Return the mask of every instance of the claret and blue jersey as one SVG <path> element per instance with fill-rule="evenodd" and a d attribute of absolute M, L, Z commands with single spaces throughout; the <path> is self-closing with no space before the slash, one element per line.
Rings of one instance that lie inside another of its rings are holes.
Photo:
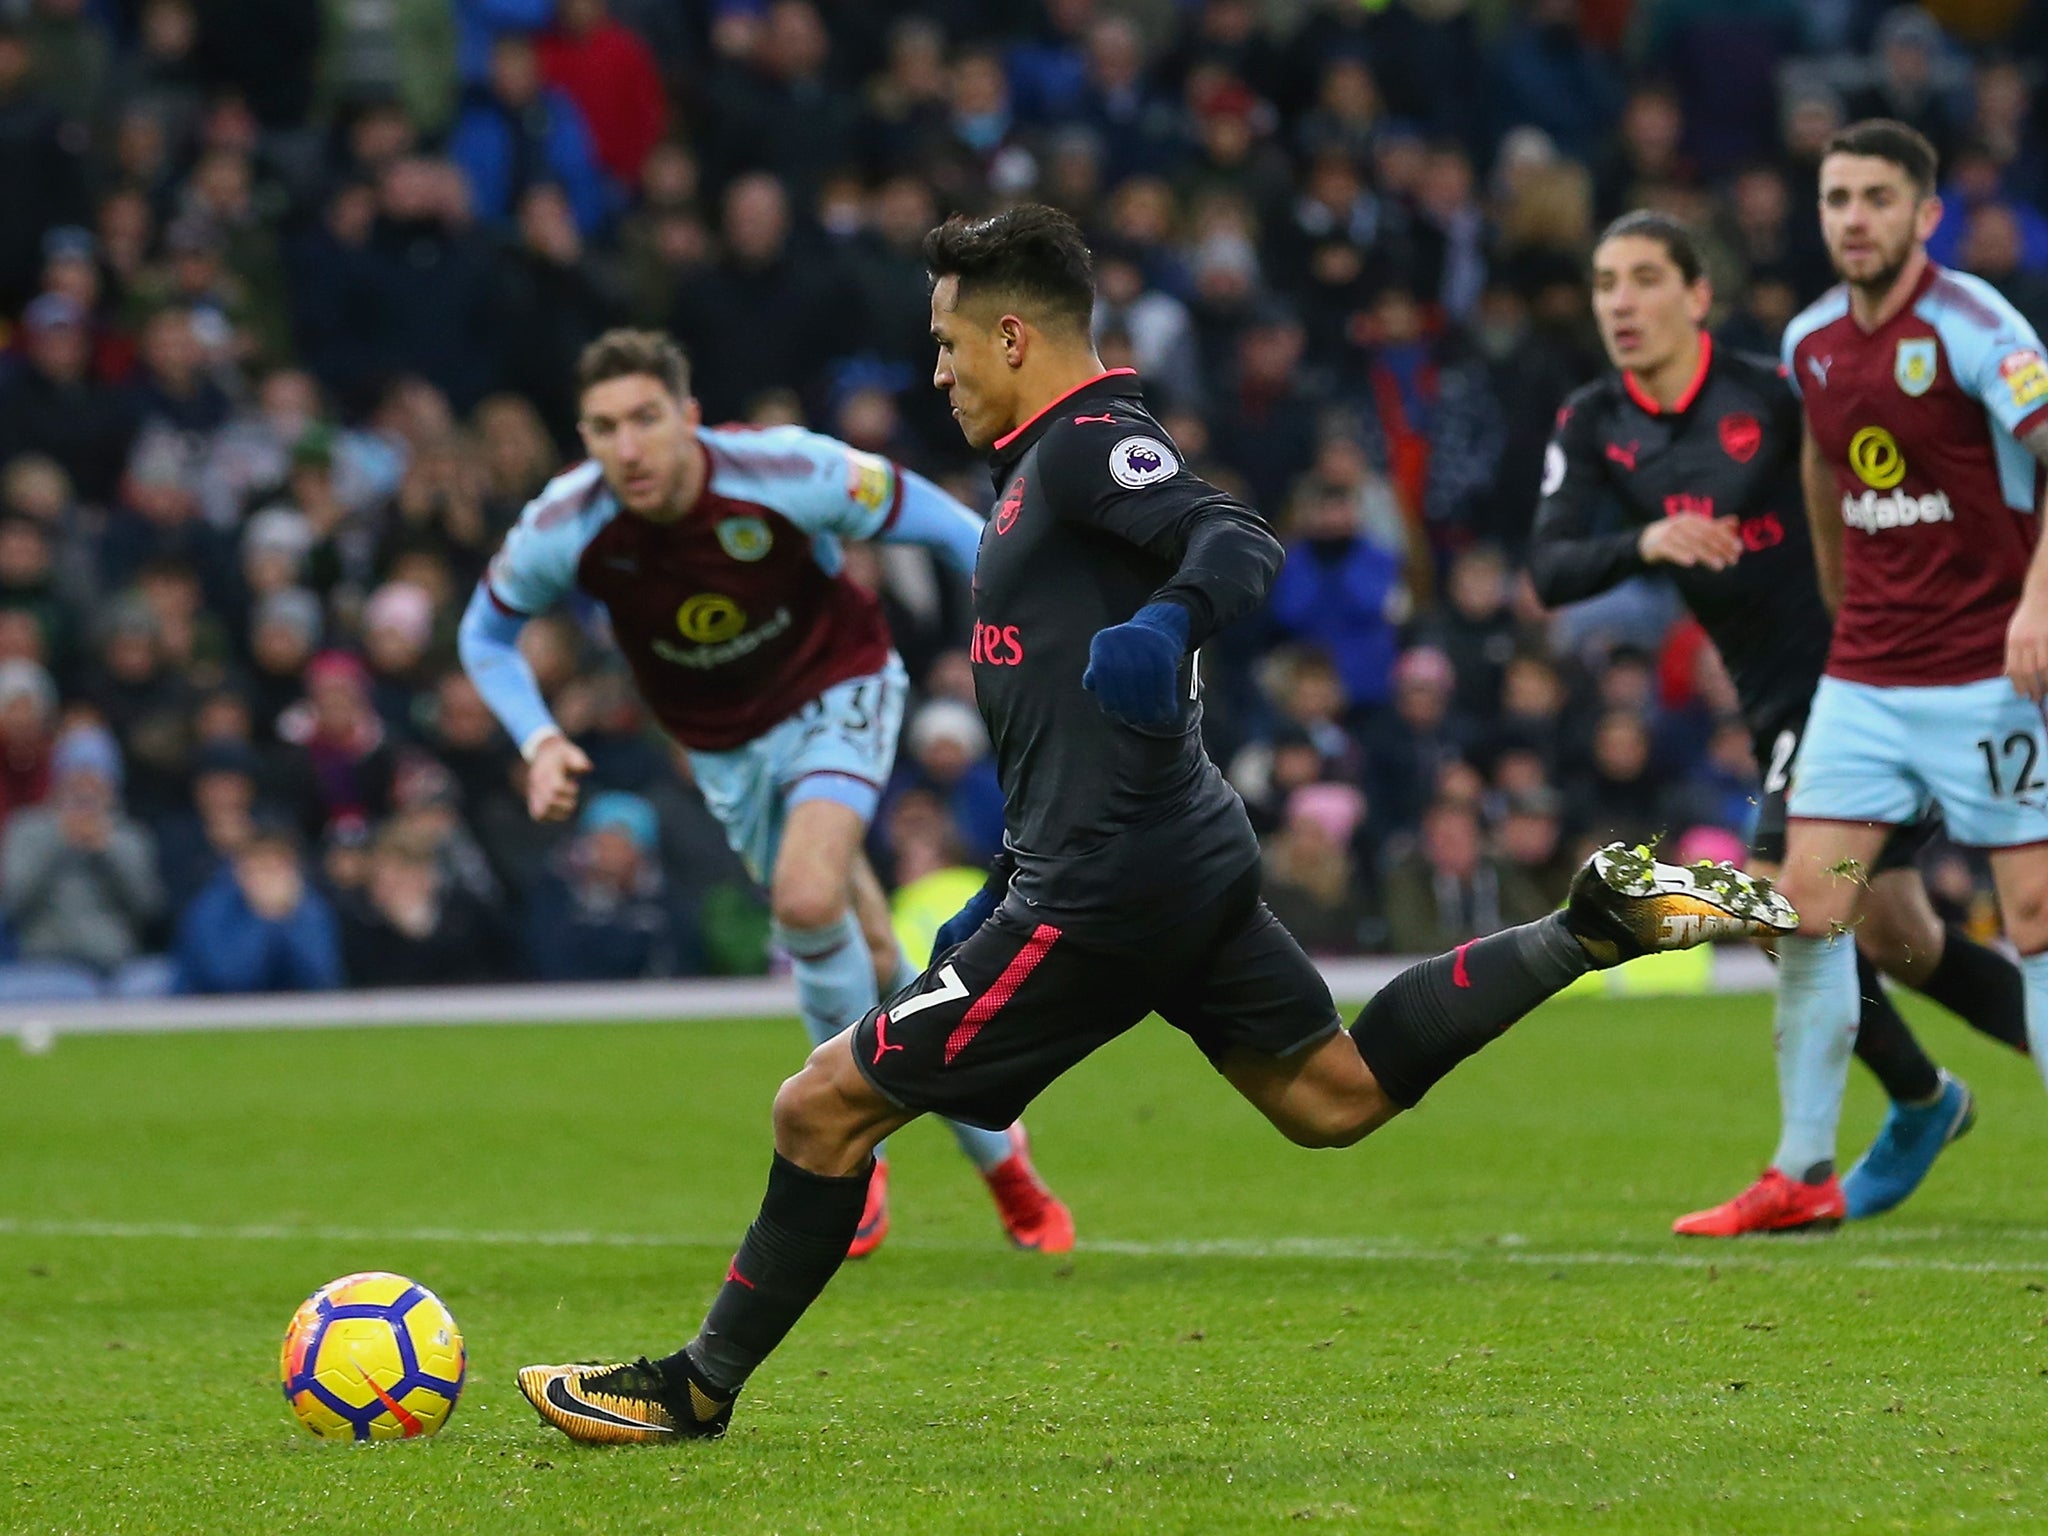
<path fill-rule="evenodd" d="M 1851 315 L 1846 289 L 1837 287 L 1791 322 L 1782 345 L 1787 378 L 1803 399 L 1809 429 L 1834 473 L 1843 523 L 1844 596 L 1829 663 L 1830 675 L 1878 686 L 1956 685 L 1996 677 L 2003 671 L 2005 635 L 2038 534 L 2041 482 L 2038 462 L 2018 439 L 2048 419 L 2048 366 L 2033 328 L 1988 283 L 1930 263 L 1907 303 L 1885 323 L 1866 333 Z"/>
<path fill-rule="evenodd" d="M 845 576 L 842 540 L 892 538 L 932 544 L 962 573 L 971 572 L 981 522 L 929 483 L 882 458 L 793 426 L 762 430 L 709 428 L 698 433 L 709 471 L 700 500 L 678 522 L 658 523 L 624 512 L 592 462 L 561 474 L 527 507 L 490 567 L 485 590 L 498 609 L 517 618 L 538 615 L 579 591 L 604 605 L 616 641 L 656 719 L 679 741 L 696 751 L 723 752 L 756 739 L 837 684 L 886 670 L 891 643 L 877 599 Z"/>

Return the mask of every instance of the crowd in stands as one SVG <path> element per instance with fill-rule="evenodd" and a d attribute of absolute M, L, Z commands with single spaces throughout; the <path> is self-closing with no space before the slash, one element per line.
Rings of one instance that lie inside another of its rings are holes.
<path fill-rule="evenodd" d="M 2048 6 L 1995 0 L 1079 0 L 0 0 L 0 1000 L 756 971 L 767 963 L 763 906 L 586 613 L 537 622 L 524 643 L 556 711 L 597 765 L 576 821 L 540 827 L 524 813 L 521 762 L 453 660 L 453 628 L 471 587 L 522 505 L 577 454 L 572 359 L 615 323 L 667 327 L 688 346 L 707 420 L 800 421 L 933 475 L 982 508 L 990 488 L 933 391 L 920 237 L 939 217 L 1032 196 L 1074 212 L 1098 250 L 1102 357 L 1137 369 L 1190 464 L 1263 510 L 1290 551 L 1269 609 L 1210 646 L 1208 732 L 1265 839 L 1268 900 L 1317 953 L 1434 950 L 1551 907 L 1586 845 L 1616 835 L 1728 853 L 1753 816 L 1758 774 L 1717 658 L 1663 589 L 1642 583 L 1562 615 L 1538 607 L 1519 568 L 1556 407 L 1603 365 L 1588 314 L 1585 261 L 1602 222 L 1637 205 L 1679 214 L 1707 240 L 1724 343 L 1763 350 L 1829 279 L 1813 216 L 1818 149 L 1844 120 L 1881 113 L 1922 128 L 1945 157 L 1939 258 L 1977 271 L 2048 329 Z M 988 858 L 1003 817 L 963 648 L 965 593 L 918 551 L 864 549 L 850 569 L 881 592 L 918 689 L 871 853 L 892 888 Z M 1934 869 L 1940 901 L 1982 915 L 1973 869 L 1951 852 Z"/>

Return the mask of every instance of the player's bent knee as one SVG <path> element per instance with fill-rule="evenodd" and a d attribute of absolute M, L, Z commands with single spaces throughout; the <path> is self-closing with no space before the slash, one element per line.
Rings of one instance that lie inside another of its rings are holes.
<path fill-rule="evenodd" d="M 774 921 L 787 930 L 814 931 L 835 927 L 845 917 L 849 905 L 845 889 L 821 878 L 798 877 L 777 880 L 770 897 Z"/>

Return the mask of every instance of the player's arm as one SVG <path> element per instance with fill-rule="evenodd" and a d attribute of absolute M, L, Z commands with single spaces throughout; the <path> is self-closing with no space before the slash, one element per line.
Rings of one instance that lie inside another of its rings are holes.
<path fill-rule="evenodd" d="M 1082 685 L 1097 693 L 1106 711 L 1133 724 L 1168 725 L 1179 717 L 1178 672 L 1182 659 L 1217 630 L 1257 608 L 1269 592 L 1283 560 L 1283 549 L 1253 509 L 1185 470 L 1165 443 L 1143 438 L 1146 458 L 1127 453 L 1129 427 L 1111 425 L 1107 431 L 1069 431 L 1040 449 L 1048 501 L 1064 518 L 1087 524 L 1140 547 L 1171 567 L 1171 574 L 1131 619 L 1095 635 Z"/>
<path fill-rule="evenodd" d="M 2007 433 L 2040 464 L 2048 464 L 2048 358 L 2044 358 L 2042 342 L 2028 321 L 1987 285 L 1972 279 L 1980 303 L 1996 315 L 1995 326 L 1961 328 L 1943 335 L 1954 376 L 1965 391 L 1981 403 L 1995 427 Z M 2018 692 L 2034 701 L 2048 699 L 2048 558 L 2043 555 L 2044 541 L 2037 538 L 2018 604 L 2007 627 L 2006 674 Z M 2048 515 L 2048 508 L 2038 501 L 2031 509 L 2037 520 Z"/>
<path fill-rule="evenodd" d="M 1837 505 L 1834 475 L 1809 427 L 1803 428 L 1800 455 L 1800 479 L 1804 508 L 1809 527 L 1820 596 L 1831 615 L 1839 610 L 1843 590 L 1842 521 Z"/>
<path fill-rule="evenodd" d="M 2018 691 L 2036 702 L 2048 698 L 2048 557 L 2044 557 L 2048 539 L 2037 539 L 2020 600 L 2007 631 L 2007 674 Z M 2015 436 L 2040 465 L 2048 466 L 2048 408 L 2036 413 L 2032 424 L 2023 424 Z M 2036 510 L 2037 518 L 2048 519 L 2048 496 Z"/>
<path fill-rule="evenodd" d="M 1659 564 L 1726 569 L 1740 557 L 1742 547 L 1734 518 L 1676 517 L 1614 530 L 1600 526 L 1608 489 L 1605 470 L 1594 439 L 1589 409 L 1570 410 L 1561 420 L 1546 451 L 1544 477 L 1528 555 L 1532 583 L 1541 601 L 1553 607 L 1585 600 Z"/>
<path fill-rule="evenodd" d="M 528 808 L 535 820 L 564 820 L 574 811 L 578 796 L 577 779 L 591 768 L 590 761 L 557 725 L 517 641 L 530 616 L 550 609 L 570 591 L 582 540 L 571 519 L 537 501 L 522 514 L 475 590 L 458 629 L 458 652 L 466 674 L 529 764 Z"/>
<path fill-rule="evenodd" d="M 931 548 L 959 574 L 972 578 L 984 525 L 981 518 L 930 480 L 914 472 L 892 465 L 899 485 L 895 516 L 885 523 L 879 535 L 885 542 L 914 543 Z"/>
<path fill-rule="evenodd" d="M 799 464 L 809 464 L 808 474 L 784 482 L 777 509 L 811 532 L 832 534 L 851 539 L 920 544 L 931 548 L 963 576 L 973 574 L 983 523 L 974 513 L 929 480 L 881 456 L 855 449 L 838 440 L 790 427 L 781 443 Z"/>

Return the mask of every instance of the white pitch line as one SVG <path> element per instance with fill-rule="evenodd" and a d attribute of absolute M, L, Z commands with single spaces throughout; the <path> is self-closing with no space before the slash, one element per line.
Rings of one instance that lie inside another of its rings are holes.
<path fill-rule="evenodd" d="M 1463 1246 L 1426 1247 L 1305 1237 L 1185 1242 L 1082 1240 L 1077 1249 L 1084 1256 L 1184 1259 L 1309 1260 L 1379 1264 L 1411 1263 L 1456 1266 L 1495 1264 L 1537 1268 L 1636 1267 L 1702 1270 L 1714 1267 L 1771 1267 L 1778 1262 L 1826 1252 L 1835 1268 L 1967 1274 L 2048 1273 L 2048 1256 L 2038 1260 L 1975 1260 L 1839 1252 L 1842 1245 L 1820 1237 L 1759 1239 L 1683 1252 L 1639 1250 L 1537 1251 L 1514 1239 Z M 0 1236 L 128 1240 L 342 1242 L 367 1245 L 434 1244 L 560 1248 L 728 1249 L 732 1238 L 669 1234 L 357 1227 L 283 1224 L 134 1223 L 0 1218 Z M 896 1239 L 890 1246 L 917 1252 L 984 1254 L 991 1244 Z M 2038 1241 L 2048 1233 L 2027 1232 L 2024 1237 Z M 1981 1235 L 2010 1238 L 2021 1234 L 2007 1232 Z"/>

